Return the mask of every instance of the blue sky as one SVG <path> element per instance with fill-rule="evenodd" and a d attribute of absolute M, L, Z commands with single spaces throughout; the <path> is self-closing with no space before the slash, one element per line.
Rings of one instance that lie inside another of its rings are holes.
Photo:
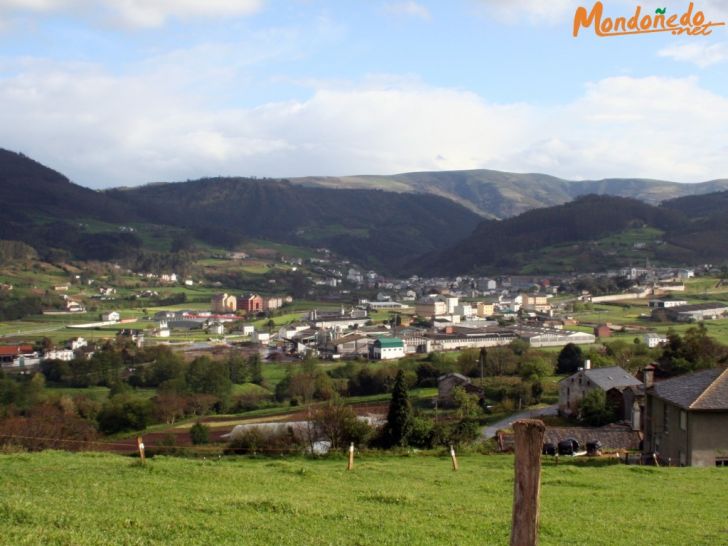
<path fill-rule="evenodd" d="M 102 187 L 220 175 L 283 176 L 377 174 L 422 170 L 488 168 L 521 172 L 543 172 L 569 178 L 646 177 L 690 182 L 728 177 L 728 30 L 719 26 L 709 38 L 657 34 L 603 39 L 586 32 L 576 39 L 570 34 L 575 9 L 582 2 L 570 0 L 355 1 L 290 0 L 0 0 L 0 146 L 28 154 L 87 186 Z M 711 20 L 728 21 L 728 2 L 704 0 L 695 4 Z M 605 0 L 606 15 L 631 15 L 638 2 Z M 683 12 L 688 2 L 640 2 L 645 10 L 666 6 L 670 13 Z"/>

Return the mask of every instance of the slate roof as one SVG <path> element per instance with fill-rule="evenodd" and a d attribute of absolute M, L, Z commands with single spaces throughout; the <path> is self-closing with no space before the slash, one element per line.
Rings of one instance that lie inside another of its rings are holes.
<path fill-rule="evenodd" d="M 634 450 L 640 448 L 641 436 L 638 431 L 633 431 L 630 427 L 613 424 L 598 428 L 574 427 L 547 427 L 545 432 L 544 443 L 551 443 L 557 446 L 559 442 L 568 438 L 575 438 L 579 443 L 580 449 L 585 450 L 587 442 L 600 441 L 603 449 L 627 449 Z"/>
<path fill-rule="evenodd" d="M 685 409 L 710 411 L 723 410 L 728 410 L 728 369 L 712 369 L 674 378 L 657 383 L 652 390 L 653 395 Z"/>
<path fill-rule="evenodd" d="M 613 366 L 615 367 L 594 368 L 581 371 L 586 378 L 606 392 L 613 388 L 621 388 L 641 385 L 643 383 L 621 367 Z"/>
<path fill-rule="evenodd" d="M 438 377 L 438 381 L 441 381 L 449 377 L 454 377 L 464 382 L 471 383 L 471 380 L 467 377 L 459 373 L 447 373 L 449 374 L 445 374 Z"/>

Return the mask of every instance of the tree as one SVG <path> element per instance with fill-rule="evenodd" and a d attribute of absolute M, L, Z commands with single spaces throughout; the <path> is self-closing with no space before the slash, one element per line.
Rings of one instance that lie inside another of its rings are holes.
<path fill-rule="evenodd" d="M 146 428 L 151 414 L 151 404 L 146 400 L 137 397 L 133 397 L 126 394 L 121 394 L 115 396 L 105 403 L 97 418 L 100 430 L 106 434 L 112 434 L 116 432 L 142 430 Z"/>
<path fill-rule="evenodd" d="M 330 442 L 332 450 L 337 450 L 352 442 L 360 445 L 366 442 L 371 430 L 368 424 L 357 419 L 356 415 L 350 406 L 345 405 L 339 397 L 335 397 L 324 404 L 316 408 L 313 413 L 312 419 L 315 429 Z"/>
<path fill-rule="evenodd" d="M 249 357 L 247 361 L 247 368 L 248 376 L 251 382 L 260 385 L 262 385 L 264 381 L 262 370 L 260 355 L 257 353 L 255 353 Z"/>
<path fill-rule="evenodd" d="M 190 438 L 193 445 L 205 444 L 209 443 L 209 437 L 210 427 L 198 421 L 190 428 Z"/>
<path fill-rule="evenodd" d="M 581 401 L 580 408 L 580 420 L 590 426 L 602 426 L 613 421 L 615 417 L 614 411 L 607 402 L 605 392 L 600 389 L 595 389 L 588 392 Z"/>
<path fill-rule="evenodd" d="M 576 372 L 584 363 L 584 359 L 581 348 L 572 343 L 568 343 L 560 352 L 557 359 L 557 373 L 562 374 L 571 374 Z"/>
<path fill-rule="evenodd" d="M 187 371 L 186 378 L 188 387 L 191 392 L 199 394 L 209 394 L 217 397 L 224 401 L 228 399 L 232 389 L 232 384 L 229 377 L 228 371 L 223 362 L 215 362 L 206 357 L 198 357 L 191 362 Z"/>
<path fill-rule="evenodd" d="M 399 370 L 396 376 L 388 413 L 383 436 L 385 444 L 389 447 L 407 445 L 407 440 L 412 428 L 412 410 L 408 395 L 405 379 L 405 375 L 403 370 Z"/>

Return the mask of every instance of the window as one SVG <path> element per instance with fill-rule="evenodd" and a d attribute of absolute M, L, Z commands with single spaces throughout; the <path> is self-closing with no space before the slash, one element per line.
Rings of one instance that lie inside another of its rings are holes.
<path fill-rule="evenodd" d="M 682 410 L 680 412 L 680 429 L 684 431 L 688 430 L 687 429 L 687 415 L 686 411 Z"/>
<path fill-rule="evenodd" d="M 667 434 L 668 432 L 669 434 L 669 408 L 666 404 L 664 407 L 663 405 L 663 433 Z"/>

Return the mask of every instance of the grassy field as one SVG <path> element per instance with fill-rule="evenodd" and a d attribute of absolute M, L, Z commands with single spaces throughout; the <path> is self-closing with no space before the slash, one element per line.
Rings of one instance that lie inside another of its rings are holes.
<path fill-rule="evenodd" d="M 198 460 L 157 457 L 143 467 L 125 457 L 107 454 L 38 453 L 0 455 L 0 487 L 1 545 L 39 544 L 244 544 L 248 545 L 479 544 L 507 544 L 510 528 L 513 465 L 511 456 L 460 456 L 460 472 L 452 472 L 448 457 L 427 455 L 405 457 L 371 456 L 358 458 L 353 472 L 346 472 L 343 457 L 323 460 L 234 458 Z M 667 545 L 727 544 L 728 524 L 723 510 L 728 499 L 728 472 L 720 469 L 663 469 L 617 465 L 597 467 L 563 463 L 557 467 L 546 461 L 542 478 L 541 545 L 579 544 L 604 545 L 660 544 Z"/>

